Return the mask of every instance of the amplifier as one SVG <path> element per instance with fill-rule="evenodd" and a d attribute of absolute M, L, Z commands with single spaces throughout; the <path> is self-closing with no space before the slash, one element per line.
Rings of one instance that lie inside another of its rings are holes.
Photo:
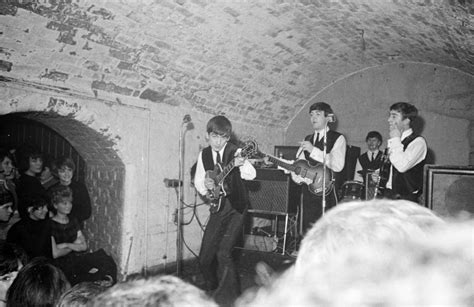
<path fill-rule="evenodd" d="M 289 174 L 285 174 L 283 171 L 275 169 L 265 169 L 256 169 L 257 175 L 255 180 L 245 181 L 249 192 L 250 205 L 249 209 L 258 212 L 273 214 L 284 215 L 292 213 L 296 213 L 300 200 L 301 191 L 301 187 L 293 182 Z"/>

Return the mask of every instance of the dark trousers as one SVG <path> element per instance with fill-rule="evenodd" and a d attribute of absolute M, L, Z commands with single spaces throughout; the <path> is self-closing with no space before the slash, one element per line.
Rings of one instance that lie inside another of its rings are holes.
<path fill-rule="evenodd" d="M 323 212 L 322 203 L 322 196 L 318 196 L 312 193 L 305 187 L 303 187 L 303 200 L 302 202 L 303 206 L 302 219 L 303 237 L 306 233 L 318 219 L 322 216 Z M 325 212 L 331 208 L 337 205 L 337 201 L 335 192 L 334 187 L 329 194 L 325 196 L 326 203 Z"/>
<path fill-rule="evenodd" d="M 211 215 L 206 227 L 203 238 L 199 256 L 200 266 L 206 285 L 206 291 L 216 290 L 213 295 L 216 302 L 222 305 L 230 305 L 240 294 L 240 283 L 232 254 L 235 245 L 241 233 L 245 213 L 240 213 L 232 208 L 228 200 L 226 200 L 222 209 L 218 212 Z"/>

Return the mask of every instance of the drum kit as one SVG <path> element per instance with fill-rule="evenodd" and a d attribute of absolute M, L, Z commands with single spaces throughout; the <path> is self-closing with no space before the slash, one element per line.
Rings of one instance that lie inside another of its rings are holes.
<path fill-rule="evenodd" d="M 344 182 L 341 188 L 341 192 L 340 203 L 352 201 L 357 200 L 371 200 L 377 198 L 381 198 L 383 189 L 380 185 L 380 179 L 376 176 L 371 176 L 376 172 L 370 170 L 368 171 L 360 171 L 358 172 L 365 176 L 365 183 L 360 181 L 351 180 Z"/>

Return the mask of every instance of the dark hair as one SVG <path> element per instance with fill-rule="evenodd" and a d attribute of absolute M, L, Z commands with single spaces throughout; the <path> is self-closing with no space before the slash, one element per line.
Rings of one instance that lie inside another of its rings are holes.
<path fill-rule="evenodd" d="M 369 138 L 376 138 L 381 142 L 383 142 L 382 135 L 377 131 L 370 131 L 367 135 L 366 140 L 367 142 Z"/>
<path fill-rule="evenodd" d="M 55 306 L 63 292 L 64 292 L 71 286 L 61 270 L 52 264 L 45 258 L 38 257 L 34 259 L 20 270 L 16 278 L 8 290 L 7 295 L 7 302 L 6 306 L 23 306 L 27 307 L 46 306 Z"/>
<path fill-rule="evenodd" d="M 52 156 L 47 154 L 45 156 L 44 154 L 43 165 L 43 169 L 47 167 L 53 175 L 57 177 L 57 167 L 56 162 Z"/>
<path fill-rule="evenodd" d="M 3 148 L 0 148 L 0 163 L 4 161 L 4 159 L 8 157 L 12 162 L 12 164 L 14 160 L 12 154 L 7 150 Z"/>
<path fill-rule="evenodd" d="M 219 115 L 210 119 L 207 124 L 207 133 L 215 133 L 221 136 L 230 137 L 232 132 L 232 124 L 225 116 Z"/>
<path fill-rule="evenodd" d="M 64 167 L 67 167 L 75 171 L 76 167 L 74 162 L 72 158 L 67 156 L 63 156 L 59 158 L 58 158 L 56 162 L 56 166 L 58 170 Z"/>
<path fill-rule="evenodd" d="M 324 115 L 326 116 L 333 113 L 333 111 L 330 105 L 324 102 L 315 102 L 317 103 L 313 103 L 310 107 L 309 112 L 310 113 L 315 110 L 320 111 L 324 111 Z"/>
<path fill-rule="evenodd" d="M 33 145 L 27 145 L 22 147 L 18 150 L 19 152 L 19 164 L 18 168 L 22 171 L 25 171 L 29 169 L 29 164 L 30 158 L 35 159 L 39 158 L 43 160 L 43 154 L 40 149 Z"/>
<path fill-rule="evenodd" d="M 413 105 L 406 102 L 397 102 L 390 107 L 390 111 L 396 111 L 401 113 L 402 117 L 402 119 L 408 118 L 410 121 L 410 125 L 411 127 L 411 123 L 415 120 L 418 115 L 418 111 L 416 107 Z"/>
<path fill-rule="evenodd" d="M 77 284 L 62 294 L 56 307 L 85 306 L 95 297 L 106 290 L 108 287 L 97 283 L 91 282 L 82 282 Z"/>
<path fill-rule="evenodd" d="M 13 272 L 18 271 L 20 266 L 26 264 L 28 259 L 26 253 L 23 249 L 16 245 L 11 243 L 3 242 L 3 240 L 0 244 L 0 276 Z"/>
<path fill-rule="evenodd" d="M 34 195 L 27 196 L 23 198 L 23 206 L 26 208 L 32 207 L 34 209 L 40 208 L 48 205 L 48 200 L 42 195 L 36 194 L 32 194 Z"/>
<path fill-rule="evenodd" d="M 6 190 L 5 190 L 1 192 L 0 193 L 0 206 L 2 206 L 7 203 L 14 203 L 14 199 L 12 193 Z"/>

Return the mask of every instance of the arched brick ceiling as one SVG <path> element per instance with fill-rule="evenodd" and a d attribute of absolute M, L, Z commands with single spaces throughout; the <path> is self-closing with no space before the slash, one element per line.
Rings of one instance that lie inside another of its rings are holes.
<path fill-rule="evenodd" d="M 63 90 L 86 93 L 92 97 L 121 101 L 129 96 L 149 100 L 155 103 L 186 104 L 195 109 L 211 113 L 223 112 L 233 119 L 250 123 L 286 127 L 292 118 L 312 96 L 335 80 L 364 68 L 398 61 L 412 61 L 438 64 L 452 67 L 474 75 L 474 9 L 472 0 L 364 0 L 357 1 L 303 0 L 270 0 L 266 1 L 226 0 L 146 0 L 86 1 L 82 0 L 16 1 L 1 2 L 0 80 L 4 82 L 20 82 L 24 85 L 33 84 L 47 84 Z"/>

